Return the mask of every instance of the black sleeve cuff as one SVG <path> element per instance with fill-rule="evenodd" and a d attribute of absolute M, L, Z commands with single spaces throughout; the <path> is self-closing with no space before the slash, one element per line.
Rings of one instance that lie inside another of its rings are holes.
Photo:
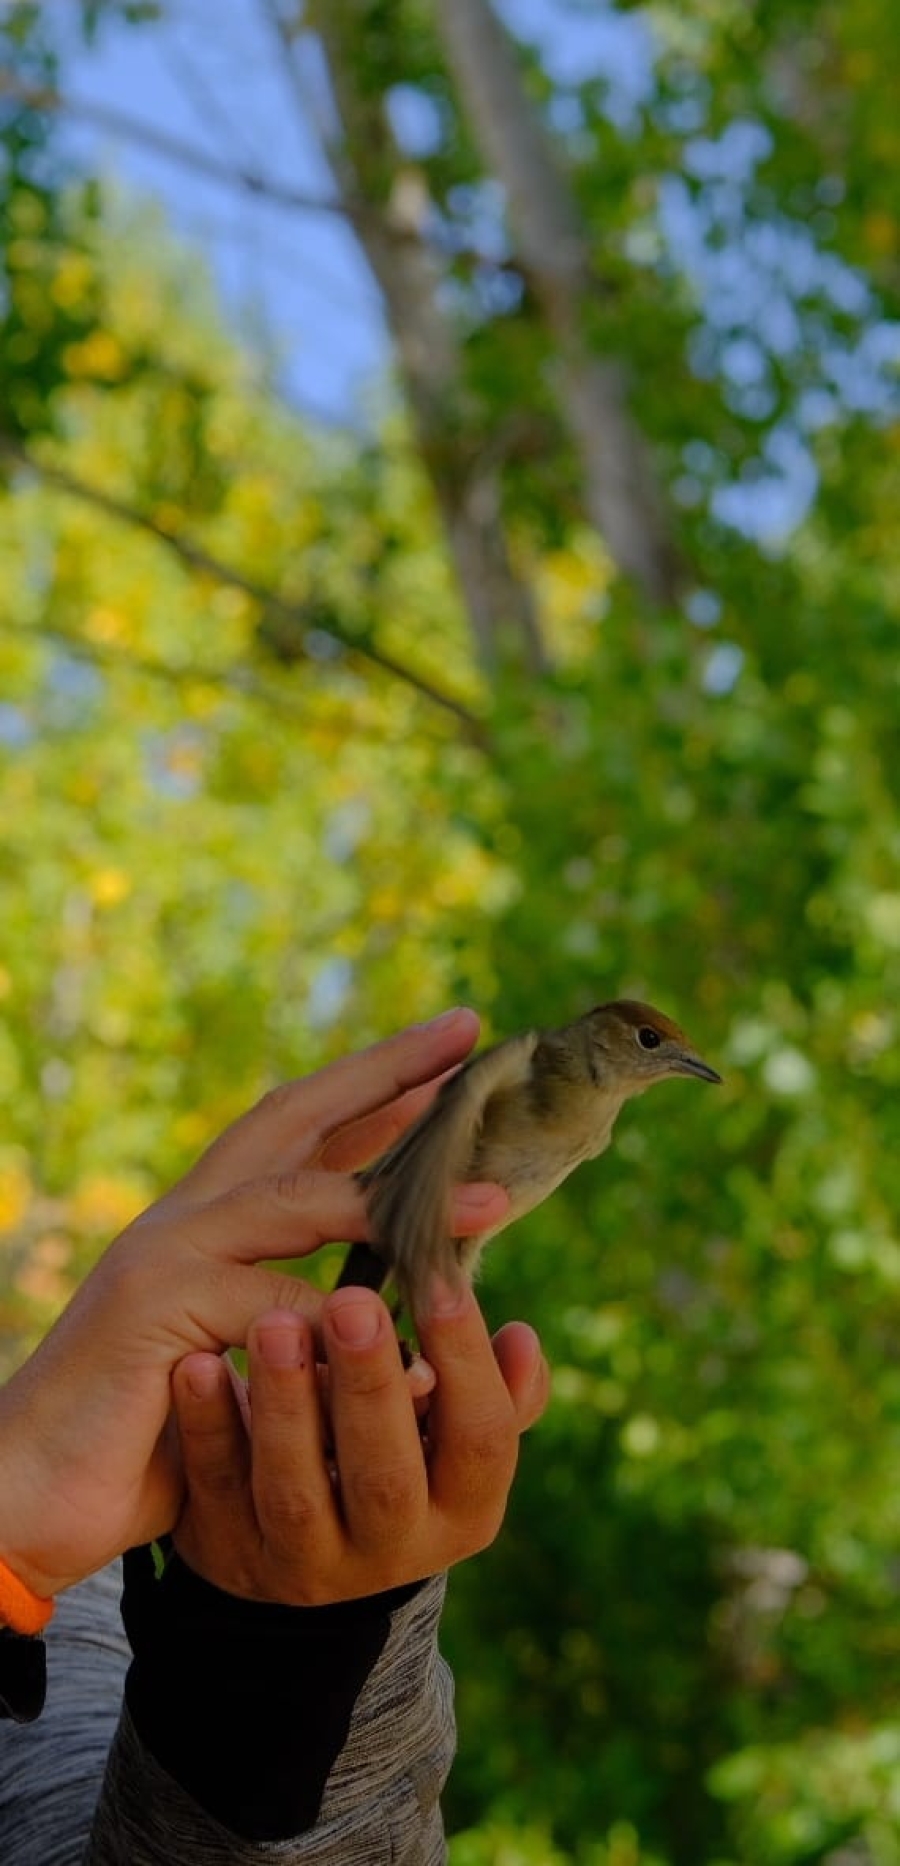
<path fill-rule="evenodd" d="M 360 1600 L 317 1608 L 297 1608 L 244 1600 L 225 1594 L 200 1578 L 172 1552 L 159 1579 L 149 1547 L 129 1552 L 124 1561 L 123 1621 L 134 1656 L 124 1694 L 138 1734 L 159 1764 L 210 1814 L 235 1833 L 255 1841 L 279 1841 L 314 1827 L 330 1772 L 346 1740 L 356 1700 L 387 1642 L 392 1612 L 419 1591 L 419 1583 Z"/>
<path fill-rule="evenodd" d="M 46 1651 L 43 1637 L 16 1634 L 11 1628 L 0 1627 L 0 1719 L 9 1719 L 22 1724 L 36 1721 L 44 1707 L 46 1692 Z"/>

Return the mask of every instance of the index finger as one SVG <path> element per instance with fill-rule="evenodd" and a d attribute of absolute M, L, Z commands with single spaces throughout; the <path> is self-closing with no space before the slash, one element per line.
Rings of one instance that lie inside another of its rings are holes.
<path fill-rule="evenodd" d="M 427 1109 L 442 1085 L 456 1073 L 455 1069 L 446 1070 L 379 1107 L 369 1114 L 337 1127 L 324 1142 L 314 1163 L 329 1171 L 351 1171 L 368 1164 L 394 1144 Z"/>
<path fill-rule="evenodd" d="M 370 1114 L 463 1061 L 477 1040 L 480 1022 L 475 1012 L 460 1006 L 423 1025 L 414 1025 L 356 1054 L 341 1058 L 312 1075 L 276 1087 L 218 1138 L 176 1188 L 175 1200 L 185 1196 L 209 1199 L 242 1182 L 298 1167 L 311 1159 L 335 1131 Z"/>

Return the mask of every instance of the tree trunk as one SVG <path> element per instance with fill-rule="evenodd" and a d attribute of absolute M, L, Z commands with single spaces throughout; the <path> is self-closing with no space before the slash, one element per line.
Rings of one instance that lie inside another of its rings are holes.
<path fill-rule="evenodd" d="M 354 223 L 383 296 L 423 460 L 433 485 L 449 549 L 482 664 L 491 672 L 503 663 L 538 673 L 546 665 L 531 593 L 512 569 L 504 535 L 500 471 L 481 435 L 467 419 L 466 396 L 460 352 L 453 327 L 439 304 L 440 265 L 424 236 L 429 201 L 419 173 L 410 169 L 397 149 L 386 118 L 382 88 L 372 75 L 371 46 L 379 44 L 379 67 L 389 63 L 385 49 L 386 9 L 375 0 L 312 0 L 305 13 L 323 43 L 343 139 L 339 147 L 328 150 L 340 185 L 351 188 L 356 205 Z M 394 72 L 403 68 L 400 57 L 393 62 Z"/>
<path fill-rule="evenodd" d="M 677 594 L 675 558 L 646 446 L 627 405 L 625 370 L 617 359 L 596 357 L 587 341 L 585 309 L 597 287 L 592 275 L 588 243 L 574 198 L 537 114 L 523 90 L 514 47 L 486 0 L 434 0 L 435 16 L 465 116 L 486 163 L 504 189 L 516 248 L 559 352 L 558 392 L 562 413 L 582 462 L 586 513 L 604 539 L 615 563 L 656 603 L 670 603 Z"/>

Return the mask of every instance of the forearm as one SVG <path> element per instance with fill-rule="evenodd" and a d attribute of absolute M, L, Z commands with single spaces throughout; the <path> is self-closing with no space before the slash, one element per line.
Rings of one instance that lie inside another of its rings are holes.
<path fill-rule="evenodd" d="M 175 1570 L 167 1601 L 148 1602 L 146 1572 L 133 1579 L 126 1615 L 137 1656 L 126 1689 L 126 1705 L 112 1748 L 84 1866 L 256 1866 L 276 1843 L 283 1866 L 348 1866 L 351 1860 L 436 1866 L 445 1858 L 438 1799 L 453 1754 L 452 1688 L 435 1643 L 444 1589 L 442 1578 L 379 1599 L 322 1609 L 287 1609 L 230 1601 L 189 1574 Z"/>

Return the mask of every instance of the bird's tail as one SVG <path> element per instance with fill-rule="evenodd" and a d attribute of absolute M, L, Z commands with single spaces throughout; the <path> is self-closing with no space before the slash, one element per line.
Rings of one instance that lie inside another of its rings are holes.
<path fill-rule="evenodd" d="M 426 1113 L 379 1160 L 358 1175 L 365 1190 L 374 1236 L 374 1253 L 367 1246 L 357 1247 L 376 1258 L 382 1282 L 390 1271 L 403 1303 L 414 1314 L 425 1309 L 431 1276 L 436 1273 L 453 1287 L 462 1277 L 458 1246 L 452 1232 L 450 1212 L 453 1186 L 470 1176 L 486 1105 L 495 1096 L 520 1085 L 523 1072 L 523 1039 L 513 1039 L 479 1055 L 445 1084 Z M 352 1251 L 340 1280 L 361 1282 L 362 1276 L 348 1274 Z"/>
<path fill-rule="evenodd" d="M 380 1291 L 390 1274 L 390 1265 L 370 1244 L 358 1242 L 352 1245 L 346 1255 L 334 1287 L 341 1288 L 350 1285 Z"/>

